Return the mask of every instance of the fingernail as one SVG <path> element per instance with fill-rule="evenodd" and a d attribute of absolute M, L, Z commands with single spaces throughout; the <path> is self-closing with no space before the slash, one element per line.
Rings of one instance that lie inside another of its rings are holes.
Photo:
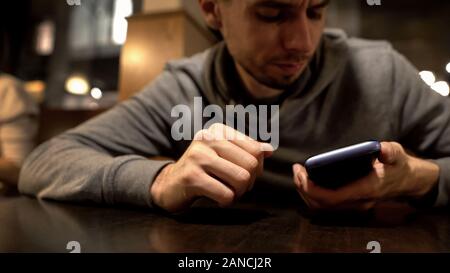
<path fill-rule="evenodd" d="M 293 167 L 293 171 L 296 176 L 301 170 L 300 166 L 298 164 L 294 164 Z"/>
<path fill-rule="evenodd" d="M 273 146 L 271 144 L 267 143 L 261 143 L 260 148 L 262 151 L 273 152 L 274 150 Z"/>

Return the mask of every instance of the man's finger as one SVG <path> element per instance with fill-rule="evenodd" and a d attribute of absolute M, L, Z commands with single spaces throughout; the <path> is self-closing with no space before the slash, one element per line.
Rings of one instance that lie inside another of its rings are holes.
<path fill-rule="evenodd" d="M 258 170 L 258 166 L 260 165 L 262 160 L 256 158 L 238 146 L 228 141 L 217 141 L 211 144 L 211 148 L 222 158 L 231 162 L 249 171 L 250 172 Z"/>
<path fill-rule="evenodd" d="M 301 166 L 294 165 L 293 168 L 294 176 L 294 180 L 297 187 L 298 192 L 309 208 L 321 210 L 320 209 L 343 211 L 366 211 L 374 207 L 376 203 L 373 201 L 368 200 L 350 201 L 338 204 L 332 207 L 321 204 L 308 197 L 307 193 L 305 192 L 302 184 L 304 182 L 301 177 L 304 177 L 304 174 L 297 175 L 298 172 L 302 172 Z"/>
<path fill-rule="evenodd" d="M 250 191 L 252 189 L 257 176 L 263 174 L 264 159 L 262 155 L 258 158 L 256 158 L 238 146 L 233 143 L 229 141 L 217 141 L 211 144 L 216 153 L 222 158 L 231 162 L 243 168 L 249 172 L 251 176 L 251 182 L 253 182 L 248 185 L 248 189 L 245 191 Z"/>
<path fill-rule="evenodd" d="M 332 210 L 346 210 L 365 211 L 373 207 L 376 204 L 370 196 L 370 194 L 373 190 L 375 175 L 373 174 L 367 177 L 352 183 L 339 189 L 333 190 L 322 188 L 316 185 L 311 181 L 307 177 L 306 169 L 297 163 L 293 168 L 294 174 L 294 180 L 301 196 L 310 207 Z"/>
<path fill-rule="evenodd" d="M 308 207 L 313 209 L 319 207 L 319 204 L 316 202 L 308 198 L 303 189 L 303 185 L 302 175 L 298 173 L 301 171 L 299 164 L 295 164 L 294 166 L 293 164 L 293 172 L 294 182 L 296 186 L 296 189 L 302 199 L 306 204 Z"/>
<path fill-rule="evenodd" d="M 293 174 L 294 182 L 296 186 L 297 189 L 300 189 L 301 185 L 301 180 L 299 176 L 300 168 L 299 164 L 294 164 L 293 167 Z"/>
<path fill-rule="evenodd" d="M 203 196 L 215 201 L 222 207 L 228 206 L 232 204 L 235 198 L 235 193 L 229 188 L 221 182 L 205 173 L 199 177 L 198 183 L 196 187 L 196 191 L 195 196 Z"/>
<path fill-rule="evenodd" d="M 221 181 L 231 187 L 234 191 L 237 197 L 240 197 L 247 192 L 251 185 L 252 181 L 252 175 L 245 169 L 229 161 L 217 156 L 214 160 L 207 163 L 204 167 L 205 171 L 209 174 L 216 176 Z"/>
<path fill-rule="evenodd" d="M 346 201 L 348 197 L 343 193 L 336 190 L 327 189 L 316 185 L 314 182 L 309 179 L 306 169 L 302 165 L 298 164 L 298 170 L 297 175 L 300 181 L 303 181 L 302 186 L 304 194 L 310 199 L 314 200 L 314 201 L 323 205 L 329 206 L 333 206 L 340 203 Z"/>
<path fill-rule="evenodd" d="M 333 208 L 333 210 L 338 211 L 347 211 L 364 212 L 369 210 L 373 208 L 376 204 L 376 203 L 377 202 L 368 200 L 369 201 L 364 201 L 352 202 L 341 204 Z"/>
<path fill-rule="evenodd" d="M 262 143 L 255 140 L 242 133 L 235 129 L 225 125 L 221 124 L 213 124 L 208 130 L 214 137 L 215 140 L 226 140 L 230 141 L 248 152 L 254 156 L 258 158 L 260 154 L 264 154 L 265 158 L 271 156 L 274 150 L 270 144 L 266 143 Z"/>
<path fill-rule="evenodd" d="M 384 165 L 380 165 L 375 167 L 373 171 L 368 175 L 349 184 L 344 186 L 337 190 L 344 196 L 348 196 L 348 201 L 372 200 L 380 198 L 380 186 L 385 172 L 386 172 L 385 168 L 388 167 Z"/>
<path fill-rule="evenodd" d="M 302 199 L 310 209 L 320 209 L 322 206 L 317 202 L 310 198 L 309 199 L 307 195 L 300 187 L 297 191 Z"/>

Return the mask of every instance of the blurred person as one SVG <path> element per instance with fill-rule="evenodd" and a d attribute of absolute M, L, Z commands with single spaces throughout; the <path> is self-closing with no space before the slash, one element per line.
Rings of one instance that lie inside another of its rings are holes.
<path fill-rule="evenodd" d="M 25 159 L 35 146 L 35 141 L 38 125 L 37 119 L 39 110 L 37 105 L 33 98 L 24 90 L 20 81 L 9 75 L 0 73 L 0 182 L 4 182 L 4 186 L 9 186 L 16 187 L 18 180 L 20 169 Z"/>
<path fill-rule="evenodd" d="M 417 69 L 386 42 L 350 38 L 341 30 L 324 29 L 328 0 L 199 0 L 207 25 L 223 35 L 223 41 L 203 53 L 182 60 L 170 62 L 158 78 L 137 95 L 97 118 L 40 146 L 27 160 L 21 174 L 19 188 L 22 193 L 53 200 L 146 206 L 176 213 L 189 208 L 198 197 L 206 197 L 215 201 L 221 206 L 228 206 L 250 192 L 266 192 L 268 196 L 279 195 L 281 201 L 291 194 L 311 208 L 321 210 L 366 210 L 385 200 L 404 200 L 418 207 L 440 207 L 449 205 L 450 182 L 450 102 L 434 92 L 419 78 Z M 175 141 L 172 130 L 176 121 L 170 112 L 179 104 L 193 111 L 196 96 L 202 98 L 205 105 L 215 105 L 225 109 L 227 105 L 279 105 L 279 147 L 272 153 L 265 143 L 249 138 L 237 140 L 223 138 L 226 133 L 240 134 L 235 129 L 219 123 L 196 133 L 194 140 Z M 383 140 L 380 156 L 371 174 L 340 189 L 332 190 L 319 187 L 311 181 L 302 164 L 308 157 L 324 151 L 357 143 L 369 139 Z M 174 160 L 159 161 L 148 158 L 164 156 Z M 412 151 L 416 157 L 404 151 Z"/>

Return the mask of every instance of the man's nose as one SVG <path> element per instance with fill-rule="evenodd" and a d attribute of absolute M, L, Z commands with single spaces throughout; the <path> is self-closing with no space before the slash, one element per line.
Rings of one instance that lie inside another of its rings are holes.
<path fill-rule="evenodd" d="M 306 14 L 299 16 L 284 26 L 281 34 L 281 41 L 283 46 L 286 51 L 300 52 L 305 53 L 311 53 L 314 49 L 313 50 L 312 32 L 310 28 L 309 20 Z"/>

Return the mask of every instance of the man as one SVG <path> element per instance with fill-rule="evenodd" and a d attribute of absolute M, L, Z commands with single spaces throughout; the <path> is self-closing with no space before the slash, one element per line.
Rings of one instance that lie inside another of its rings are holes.
<path fill-rule="evenodd" d="M 37 125 L 38 108 L 32 97 L 26 93 L 19 81 L 11 76 L 0 73 L 0 182 L 4 182 L 5 184 L 13 187 L 17 187 L 20 168 L 27 155 L 31 152 L 34 147 L 38 124 Z"/>
<path fill-rule="evenodd" d="M 184 60 L 169 63 L 164 72 L 141 93 L 107 113 L 41 146 L 28 159 L 22 172 L 19 187 L 23 193 L 59 200 L 104 202 L 110 204 L 131 204 L 162 208 L 170 212 L 177 212 L 188 208 L 199 196 L 215 200 L 221 206 L 228 206 L 248 192 L 266 192 L 269 197 L 277 195 L 282 199 L 293 193 L 298 200 L 302 199 L 313 209 L 336 209 L 365 210 L 384 200 L 400 199 L 424 206 L 447 206 L 450 189 L 450 116 L 450 102 L 430 90 L 419 78 L 415 69 L 386 43 L 349 39 L 341 31 L 324 31 L 328 0 L 199 0 L 207 25 L 223 34 L 224 42 L 203 53 Z M 197 130 L 193 141 L 174 140 L 172 127 L 175 121 L 171 111 L 180 104 L 192 108 L 198 96 L 207 105 L 217 105 L 224 109 L 228 105 L 279 105 L 279 147 L 272 153 L 267 144 L 243 136 L 230 127 L 218 123 L 204 130 Z M 328 190 L 317 186 L 311 181 L 301 163 L 307 158 L 318 153 L 364 141 L 369 139 L 383 139 L 381 154 L 370 175 L 338 190 Z M 177 161 L 160 161 L 149 159 L 155 156 L 165 156 Z M 405 149 L 415 153 L 418 157 L 407 154 Z M 230 133 L 241 137 L 228 138 Z"/>

